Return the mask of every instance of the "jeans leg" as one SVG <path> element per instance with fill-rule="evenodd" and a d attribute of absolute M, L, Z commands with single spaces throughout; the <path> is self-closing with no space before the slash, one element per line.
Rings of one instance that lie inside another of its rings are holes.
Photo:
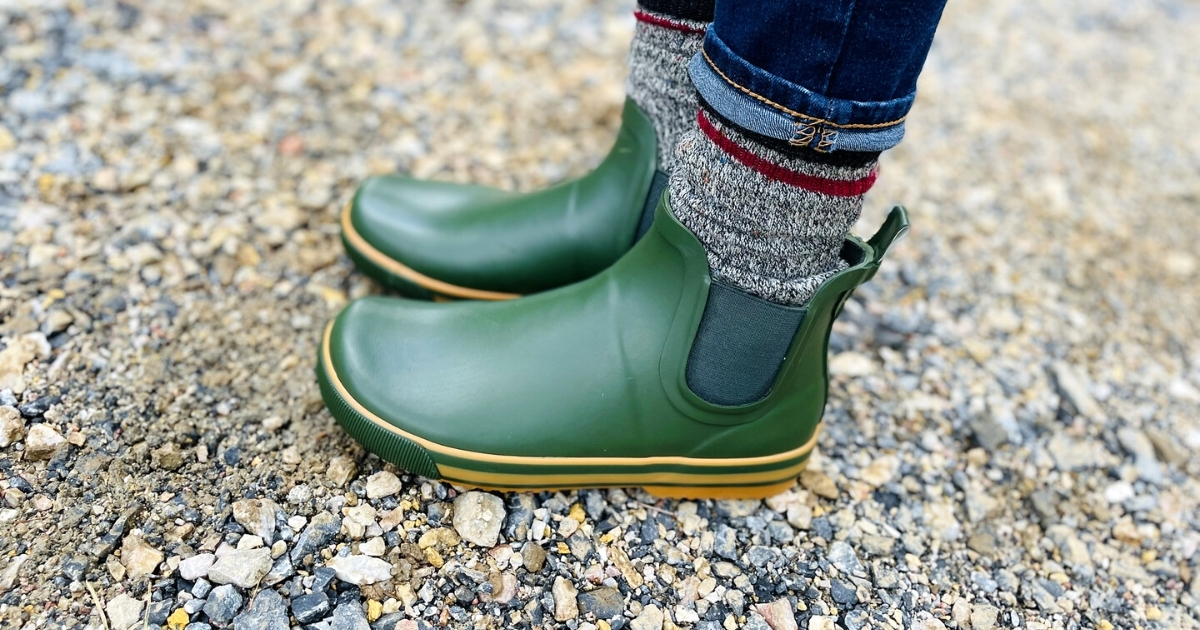
<path fill-rule="evenodd" d="M 929 49 L 946 0 L 717 0 L 713 25 L 708 29 L 702 53 L 692 60 L 689 71 L 703 100 L 725 118 L 748 131 L 820 151 L 880 151 L 897 145 L 903 137 L 903 122 L 915 96 L 916 81 Z"/>

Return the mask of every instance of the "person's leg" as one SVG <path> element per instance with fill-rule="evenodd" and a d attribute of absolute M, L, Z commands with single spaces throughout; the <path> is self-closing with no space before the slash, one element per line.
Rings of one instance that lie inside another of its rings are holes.
<path fill-rule="evenodd" d="M 696 91 L 688 75 L 688 63 L 700 51 L 706 30 L 713 17 L 713 0 L 642 0 L 633 14 L 637 21 L 629 55 L 630 72 L 626 85 L 627 93 L 652 122 L 658 137 L 658 155 L 660 169 L 669 173 L 673 164 L 674 149 L 683 132 L 691 128 L 698 105 Z"/>
<path fill-rule="evenodd" d="M 945 0 L 813 0 L 785 2 L 774 0 L 719 0 L 701 52 L 692 59 L 689 70 L 703 104 L 695 127 L 677 146 L 678 165 L 670 182 L 671 203 L 680 220 L 704 243 L 715 280 L 775 302 L 802 305 L 825 279 L 840 268 L 839 253 L 844 238 L 860 213 L 862 196 L 874 182 L 877 154 L 902 140 L 905 117 L 914 100 L 916 79 L 927 55 Z"/>

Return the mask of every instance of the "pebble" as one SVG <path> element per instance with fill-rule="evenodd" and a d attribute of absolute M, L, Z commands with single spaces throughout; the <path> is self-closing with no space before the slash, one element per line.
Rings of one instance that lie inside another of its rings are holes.
<path fill-rule="evenodd" d="M 221 625 L 233 619 L 241 608 L 244 600 L 233 585 L 225 584 L 212 589 L 207 598 L 203 610 L 209 621 L 216 624 Z"/>
<path fill-rule="evenodd" d="M 527 543 L 522 548 L 521 552 L 522 564 L 526 571 L 533 573 L 539 573 L 542 569 L 545 563 L 547 555 L 545 550 L 542 546 L 535 543 Z"/>
<path fill-rule="evenodd" d="M 121 563 L 125 568 L 129 579 L 137 579 L 153 574 L 155 570 L 164 560 L 164 554 L 160 551 L 147 543 L 140 534 L 132 534 L 123 539 L 121 551 Z"/>
<path fill-rule="evenodd" d="M 338 579 L 356 585 L 373 584 L 377 582 L 388 581 L 391 577 L 391 564 L 381 559 L 363 555 L 352 555 L 348 556 L 337 556 L 327 561 L 325 566 L 334 570 Z"/>
<path fill-rule="evenodd" d="M 792 603 L 785 597 L 765 604 L 756 604 L 753 609 L 760 614 L 772 630 L 798 630 L 798 625 L 796 620 Z"/>
<path fill-rule="evenodd" d="M 290 626 L 286 603 L 278 593 L 271 589 L 264 589 L 257 594 L 246 609 L 234 619 L 234 630 L 290 630 Z"/>
<path fill-rule="evenodd" d="M 970 616 L 971 630 L 992 630 L 997 627 L 999 611 L 996 607 L 990 605 L 977 603 L 972 608 Z"/>
<path fill-rule="evenodd" d="M 17 410 L 10 406 L 0 406 L 0 448 L 7 447 L 14 443 L 22 440 L 25 436 L 25 420 Z"/>
<path fill-rule="evenodd" d="M 577 601 L 579 612 L 585 614 L 590 613 L 599 619 L 611 619 L 621 614 L 624 609 L 623 597 L 618 589 L 606 586 L 578 594 Z"/>
<path fill-rule="evenodd" d="M 329 599 L 322 589 L 313 592 L 291 598 L 291 608 L 292 614 L 299 623 L 308 624 L 323 618 L 331 608 Z"/>
<path fill-rule="evenodd" d="M 334 612 L 330 621 L 329 630 L 371 630 L 370 625 L 362 608 L 357 602 L 349 602 L 338 605 Z"/>
<path fill-rule="evenodd" d="M 276 528 L 276 516 L 280 511 L 279 506 L 273 501 L 269 499 L 242 499 L 233 504 L 232 514 L 235 521 L 246 529 L 249 533 L 257 536 L 267 543 L 273 541 Z"/>
<path fill-rule="evenodd" d="M 571 581 L 556 575 L 552 589 L 552 594 L 554 609 L 554 620 L 564 622 L 578 618 L 579 612 L 577 599 L 578 591 Z"/>
<path fill-rule="evenodd" d="M 395 474 L 387 471 L 380 471 L 367 478 L 366 485 L 366 492 L 369 499 L 377 499 L 398 494 L 402 488 L 400 480 Z"/>
<path fill-rule="evenodd" d="M 126 593 L 121 593 L 108 602 L 105 608 L 110 627 L 114 630 L 126 630 L 142 620 L 142 613 L 144 605 L 143 601 L 132 597 Z"/>
<path fill-rule="evenodd" d="M 270 570 L 272 565 L 270 549 L 261 547 L 252 549 L 240 549 L 230 550 L 218 557 L 207 573 L 207 579 L 217 584 L 233 584 L 244 589 L 249 589 L 257 586 Z"/>
<path fill-rule="evenodd" d="M 328 512 L 321 512 L 312 517 L 312 518 L 302 532 L 291 552 L 290 556 L 293 562 L 299 563 L 307 556 L 314 553 L 331 542 L 341 529 L 342 520 Z"/>
<path fill-rule="evenodd" d="M 60 449 L 67 444 L 67 440 L 54 428 L 46 423 L 36 423 L 30 427 L 25 438 L 25 458 L 33 461 L 50 459 Z"/>
<path fill-rule="evenodd" d="M 462 494 L 455 499 L 452 524 L 455 530 L 464 541 L 486 548 L 494 547 L 499 539 L 500 529 L 504 522 L 506 514 L 503 501 L 498 497 L 489 493 L 474 491 Z"/>
<path fill-rule="evenodd" d="M 846 541 L 835 541 L 830 547 L 828 554 L 828 558 L 831 564 L 843 574 L 847 576 L 861 574 L 865 573 L 865 569 L 854 550 Z"/>
<path fill-rule="evenodd" d="M 357 465 L 351 458 L 343 456 L 337 456 L 332 458 L 326 472 L 326 477 L 336 486 L 341 487 L 346 485 L 349 481 L 357 472 Z"/>
<path fill-rule="evenodd" d="M 801 473 L 800 480 L 801 484 L 808 490 L 821 497 L 828 499 L 838 499 L 839 493 L 836 483 L 827 475 L 818 471 L 805 470 Z"/>
<path fill-rule="evenodd" d="M 662 630 L 664 626 L 664 614 L 660 608 L 654 604 L 648 604 L 642 608 L 642 610 L 630 623 L 631 630 Z"/>

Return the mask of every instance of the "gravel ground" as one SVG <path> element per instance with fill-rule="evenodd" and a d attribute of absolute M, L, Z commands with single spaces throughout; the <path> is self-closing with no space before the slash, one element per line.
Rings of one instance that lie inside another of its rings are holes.
<path fill-rule="evenodd" d="M 768 501 L 660 502 L 636 489 L 529 495 L 487 495 L 404 475 L 357 448 L 323 409 L 311 371 L 320 327 L 350 298 L 379 290 L 352 270 L 337 241 L 336 210 L 367 174 L 392 171 L 526 189 L 584 171 L 602 156 L 619 121 L 625 55 L 633 25 L 629 2 L 210 0 L 0 0 L 0 627 L 323 629 L 503 628 L 666 629 L 1195 628 L 1200 610 L 1200 370 L 1199 313 L 1200 141 L 1193 118 L 1200 103 L 1200 6 L 1192 1 L 952 1 L 926 70 L 905 145 L 887 154 L 860 231 L 869 233 L 893 202 L 909 204 L 916 228 L 876 279 L 848 305 L 833 338 L 835 380 L 819 457 L 794 489 Z"/>

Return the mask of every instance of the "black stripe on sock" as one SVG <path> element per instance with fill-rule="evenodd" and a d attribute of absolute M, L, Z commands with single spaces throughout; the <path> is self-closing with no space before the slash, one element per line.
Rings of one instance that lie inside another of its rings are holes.
<path fill-rule="evenodd" d="M 639 6 L 646 10 L 676 18 L 704 22 L 712 22 L 714 18 L 715 0 L 638 0 Z"/>

